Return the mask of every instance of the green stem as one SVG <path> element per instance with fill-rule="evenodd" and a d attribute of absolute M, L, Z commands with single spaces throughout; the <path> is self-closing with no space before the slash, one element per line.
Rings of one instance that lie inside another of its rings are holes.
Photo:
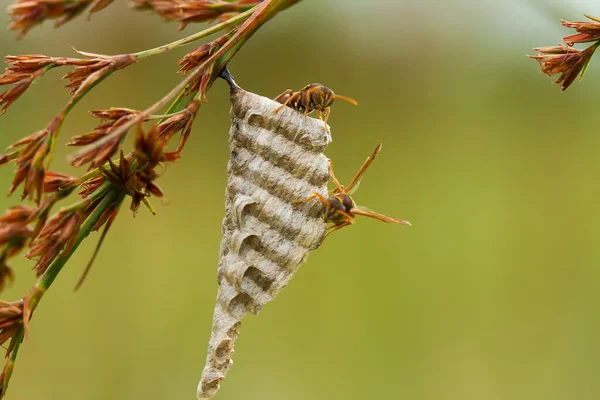
<path fill-rule="evenodd" d="M 11 340 L 11 344 L 15 343 L 14 345 L 9 358 L 6 363 L 3 380 L 0 392 L 0 398 L 3 398 L 6 394 L 9 383 L 14 367 L 20 346 L 23 340 L 24 336 L 24 327 L 22 326 L 13 337 Z"/>
<path fill-rule="evenodd" d="M 119 187 L 113 187 L 105 196 L 99 204 L 83 223 L 76 239 L 72 247 L 66 252 L 62 252 L 52 263 L 27 294 L 24 300 L 29 307 L 27 315 L 24 314 L 23 318 L 29 318 L 38 305 L 41 299 L 47 290 L 52 284 L 62 269 L 81 243 L 88 235 L 106 210 L 113 206 L 115 203 L 120 204 L 125 196 L 125 194 Z M 5 371 L 0 394 L 0 398 L 4 397 L 6 392 L 18 353 L 20 345 L 24 337 L 25 329 L 24 324 L 12 338 L 11 345 L 15 344 L 5 367 Z"/>
<path fill-rule="evenodd" d="M 58 212 L 68 212 L 73 211 L 84 208 L 100 198 L 105 195 L 105 194 L 112 186 L 110 182 L 106 182 L 102 184 L 102 185 L 86 198 L 80 200 L 69 206 L 63 207 Z"/>
<path fill-rule="evenodd" d="M 249 10 L 239 14 L 221 23 L 217 24 L 202 31 L 191 35 L 173 42 L 150 49 L 130 54 L 140 60 L 152 56 L 164 53 L 176 48 L 187 44 L 223 30 L 236 26 L 248 19 L 253 13 L 256 6 L 252 6 Z"/>
<path fill-rule="evenodd" d="M 582 69 L 580 74 L 580 78 L 578 79 L 582 80 L 588 68 L 589 64 L 591 60 L 591 57 L 590 57 L 585 64 Z M 593 48 L 593 52 L 597 51 L 596 50 L 600 45 L 600 39 L 590 46 L 590 48 Z"/>
<path fill-rule="evenodd" d="M 116 187 L 107 193 L 100 203 L 86 219 L 81 226 L 79 233 L 72 247 L 66 252 L 62 252 L 52 263 L 40 278 L 34 287 L 32 298 L 29 300 L 32 313 L 42 296 L 52 284 L 66 263 L 81 243 L 89 234 L 104 212 L 115 203 L 120 203 L 123 199 L 125 195 L 123 191 Z"/>
<path fill-rule="evenodd" d="M 109 70 L 92 84 L 87 86 L 82 90 L 78 89 L 73 95 L 60 113 L 54 119 L 59 119 L 56 126 L 52 131 L 52 135 L 48 137 L 49 149 L 48 156 L 46 162 L 46 168 L 49 169 L 52 159 L 55 143 L 65 118 L 78 102 L 90 91 L 101 82 L 113 73 L 115 70 L 114 68 Z M 54 120 L 50 123 L 50 124 L 54 124 Z"/>

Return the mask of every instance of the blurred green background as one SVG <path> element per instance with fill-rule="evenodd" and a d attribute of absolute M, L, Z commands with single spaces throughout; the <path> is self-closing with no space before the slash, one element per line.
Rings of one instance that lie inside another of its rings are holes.
<path fill-rule="evenodd" d="M 322 248 L 313 253 L 286 290 L 257 317 L 247 316 L 236 346 L 235 363 L 216 398 L 253 400 L 446 399 L 468 400 L 597 399 L 600 395 L 600 266 L 600 137 L 596 129 L 600 61 L 593 62 L 585 80 L 562 94 L 526 55 L 537 45 L 555 45 L 568 31 L 559 25 L 559 18 L 579 20 L 583 12 L 600 16 L 600 7 L 591 2 L 503 1 L 305 0 L 264 26 L 235 59 L 230 68 L 241 86 L 268 97 L 317 81 L 359 101 L 358 109 L 342 102 L 335 103 L 330 120 L 334 140 L 327 153 L 335 162 L 338 177 L 346 182 L 378 143 L 383 142 L 383 150 L 354 197 L 360 205 L 414 223 L 411 229 L 364 219 L 330 237 Z M 216 271 L 228 155 L 229 104 L 226 85 L 219 81 L 210 93 L 181 162 L 171 166 L 159 181 L 169 198 L 152 217 L 143 208 L 135 219 L 123 209 L 85 285 L 77 294 L 72 291 L 99 235 L 92 236 L 67 266 L 36 312 L 9 389 L 8 399 L 192 399 L 203 367 L 216 291 Z M 201 28 L 198 24 L 178 33 L 176 24 L 162 22 L 154 15 L 132 11 L 120 0 L 87 22 L 83 16 L 54 31 L 47 23 L 18 43 L 11 32 L 0 35 L 0 54 L 40 53 L 57 56 L 73 55 L 69 47 L 100 53 L 131 52 L 169 42 Z M 178 83 L 177 62 L 191 47 L 136 64 L 100 85 L 72 114 L 62 132 L 62 140 L 96 126 L 85 110 L 113 106 L 144 108 Z M 69 98 L 55 70 L 0 117 L 1 147 L 43 127 Z M 30 261 L 15 262 L 17 281 L 1 298 L 18 300 L 34 282 Z M 61 146 L 53 166 L 69 172 L 65 158 L 69 151 Z M 8 189 L 13 166 L 0 169 L 0 181 Z M 18 196 L 0 200 L 1 209 L 17 203 Z"/>

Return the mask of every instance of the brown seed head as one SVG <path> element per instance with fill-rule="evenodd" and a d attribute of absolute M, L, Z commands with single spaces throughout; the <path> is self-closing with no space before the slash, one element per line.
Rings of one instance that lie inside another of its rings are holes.
<path fill-rule="evenodd" d="M 541 71 L 549 76 L 560 75 L 558 79 L 554 82 L 561 85 L 562 92 L 567 89 L 581 73 L 580 79 L 583 78 L 583 72 L 589 62 L 598 45 L 593 45 L 584 50 L 580 50 L 566 45 L 560 45 L 557 46 L 537 48 L 533 50 L 538 51 L 538 55 L 529 57 L 535 59 L 540 63 Z"/>
<path fill-rule="evenodd" d="M 153 168 L 161 162 L 165 161 L 166 140 L 160 138 L 160 131 L 158 125 L 154 125 L 148 132 L 144 132 L 141 123 L 138 127 L 138 132 L 135 143 L 135 156 L 139 165 L 148 168 Z"/>
<path fill-rule="evenodd" d="M 584 14 L 590 21 L 580 22 L 572 22 L 561 20 L 562 25 L 569 28 L 574 28 L 578 33 L 564 37 L 563 40 L 566 44 L 572 46 L 577 43 L 581 43 L 592 42 L 600 40 L 600 19 Z"/>
<path fill-rule="evenodd" d="M 178 72 L 184 75 L 204 62 L 232 37 L 232 33 L 230 32 L 214 40 L 199 47 L 187 54 L 179 61 L 180 69 Z"/>
<path fill-rule="evenodd" d="M 0 85 L 13 84 L 15 85 L 3 93 L 0 93 L 0 115 L 4 114 L 10 105 L 16 101 L 31 85 L 32 83 L 46 72 L 46 69 L 41 68 L 32 72 L 20 71 L 8 69 L 0 77 Z"/>
<path fill-rule="evenodd" d="M 38 277 L 42 275 L 55 258 L 63 251 L 68 252 L 71 248 L 75 241 L 79 232 L 79 228 L 82 221 L 81 214 L 79 210 L 73 211 L 61 211 L 49 219 L 33 242 L 31 248 L 25 256 L 30 259 L 35 258 L 39 258 L 34 268 Z"/>
<path fill-rule="evenodd" d="M 22 182 L 24 185 L 22 199 L 29 198 L 36 201 L 39 205 L 42 196 L 45 171 L 44 163 L 49 153 L 50 144 L 58 130 L 60 125 L 57 117 L 44 129 L 28 136 L 10 146 L 15 149 L 16 157 L 9 157 L 11 161 L 13 158 L 16 163 L 16 170 L 12 185 L 9 191 L 9 195 L 13 193 Z"/>
<path fill-rule="evenodd" d="M 79 0 L 75 1 L 65 0 L 18 0 L 8 8 L 11 19 L 9 26 L 9 30 L 18 30 L 17 38 L 21 38 L 32 28 L 48 19 L 55 19 L 55 27 L 62 25 L 78 15 L 92 4 L 89 11 L 89 15 L 101 10 L 110 4 L 114 0 Z"/>
<path fill-rule="evenodd" d="M 18 205 L 8 209 L 0 218 L 0 244 L 3 248 L 0 258 L 0 291 L 4 289 L 6 282 L 13 282 L 14 276 L 12 270 L 8 264 L 8 260 L 18 254 L 34 235 L 34 230 L 28 226 L 29 220 L 35 212 L 34 208 L 22 205 Z"/>
<path fill-rule="evenodd" d="M 100 176 L 93 178 L 85 182 L 80 186 L 81 190 L 78 194 L 83 198 L 87 197 L 96 191 L 105 181 L 104 177 Z"/>
<path fill-rule="evenodd" d="M 156 12 L 164 19 L 168 21 L 176 21 L 180 22 L 179 30 L 183 29 L 191 22 L 206 22 L 215 20 L 225 16 L 230 17 L 241 12 L 245 11 L 262 2 L 262 0 L 235 0 L 231 1 L 217 0 L 193 0 L 189 1 L 179 0 L 133 0 L 132 4 L 134 8 L 143 9 L 150 9 Z"/>
<path fill-rule="evenodd" d="M 76 16 L 88 6 L 90 0 L 70 1 L 64 0 L 17 0 L 14 5 L 9 6 L 8 11 L 12 20 L 9 26 L 9 30 L 18 30 L 17 38 L 22 38 L 31 28 L 47 19 L 56 19 L 55 26 L 59 26 Z"/>
<path fill-rule="evenodd" d="M 75 95 L 79 91 L 85 90 L 115 71 L 126 67 L 134 63 L 137 59 L 129 54 L 112 56 L 96 55 L 88 53 L 80 53 L 89 57 L 81 59 L 69 60 L 65 65 L 75 66 L 74 70 L 62 77 L 70 81 L 65 87 L 71 88 L 71 95 Z"/>
<path fill-rule="evenodd" d="M 137 116 L 138 111 L 134 110 L 126 112 L 121 109 L 112 109 L 108 110 L 101 110 L 93 111 L 92 115 L 101 118 L 111 119 L 110 120 L 97 126 L 94 130 L 85 134 L 72 137 L 70 141 L 67 145 L 72 146 L 85 146 L 95 142 L 109 135 L 120 126 L 125 124 Z M 73 166 L 78 167 L 90 162 L 89 169 L 96 168 L 106 163 L 117 151 L 125 135 L 115 138 L 106 143 L 100 148 L 89 150 L 75 157 L 71 162 Z"/>
<path fill-rule="evenodd" d="M 37 54 L 27 54 L 29 55 L 7 56 L 4 58 L 5 62 L 8 66 L 8 70 L 15 72 L 33 72 L 45 67 L 55 62 L 54 58 L 48 56 Z"/>
<path fill-rule="evenodd" d="M 27 314 L 24 300 L 22 300 L 11 302 L 0 301 L 0 344 L 3 344 L 13 337 L 23 325 L 23 317 Z M 7 355 L 9 355 L 15 343 L 11 343 L 7 349 Z"/>
<path fill-rule="evenodd" d="M 65 186 L 71 183 L 76 180 L 76 178 L 65 174 L 54 172 L 49 171 L 45 173 L 44 182 L 44 192 L 46 193 L 57 192 L 61 190 L 60 188 Z"/>

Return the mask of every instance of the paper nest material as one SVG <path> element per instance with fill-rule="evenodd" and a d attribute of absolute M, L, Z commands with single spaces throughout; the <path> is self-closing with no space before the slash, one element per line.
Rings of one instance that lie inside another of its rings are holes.
<path fill-rule="evenodd" d="M 284 288 L 311 251 L 319 247 L 325 237 L 326 225 L 321 216 L 322 204 L 316 201 L 294 205 L 294 200 L 305 198 L 316 192 L 327 198 L 327 183 L 330 177 L 328 159 L 323 153 L 332 138 L 321 120 L 315 119 L 287 107 L 275 112 L 280 104 L 270 99 L 235 88 L 231 94 L 230 160 L 228 164 L 228 182 L 225 194 L 225 215 L 222 225 L 222 237 L 217 275 L 219 284 L 206 362 L 197 391 L 198 399 L 208 399 L 214 396 L 232 363 L 232 355 L 243 317 L 248 313 L 256 314 Z"/>

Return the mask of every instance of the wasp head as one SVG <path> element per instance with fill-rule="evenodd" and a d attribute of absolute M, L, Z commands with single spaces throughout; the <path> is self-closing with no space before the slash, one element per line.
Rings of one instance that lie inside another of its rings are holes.
<path fill-rule="evenodd" d="M 343 223 L 352 218 L 352 210 L 355 206 L 354 201 L 347 195 L 343 193 L 337 193 L 327 199 L 327 203 L 323 210 L 323 219 L 327 222 L 331 222 L 335 224 Z"/>
<path fill-rule="evenodd" d="M 332 90 L 318 83 L 314 83 L 306 86 L 305 93 L 310 94 L 310 99 L 307 99 L 311 109 L 323 111 L 330 106 L 333 102 L 335 98 L 335 94 Z"/>

